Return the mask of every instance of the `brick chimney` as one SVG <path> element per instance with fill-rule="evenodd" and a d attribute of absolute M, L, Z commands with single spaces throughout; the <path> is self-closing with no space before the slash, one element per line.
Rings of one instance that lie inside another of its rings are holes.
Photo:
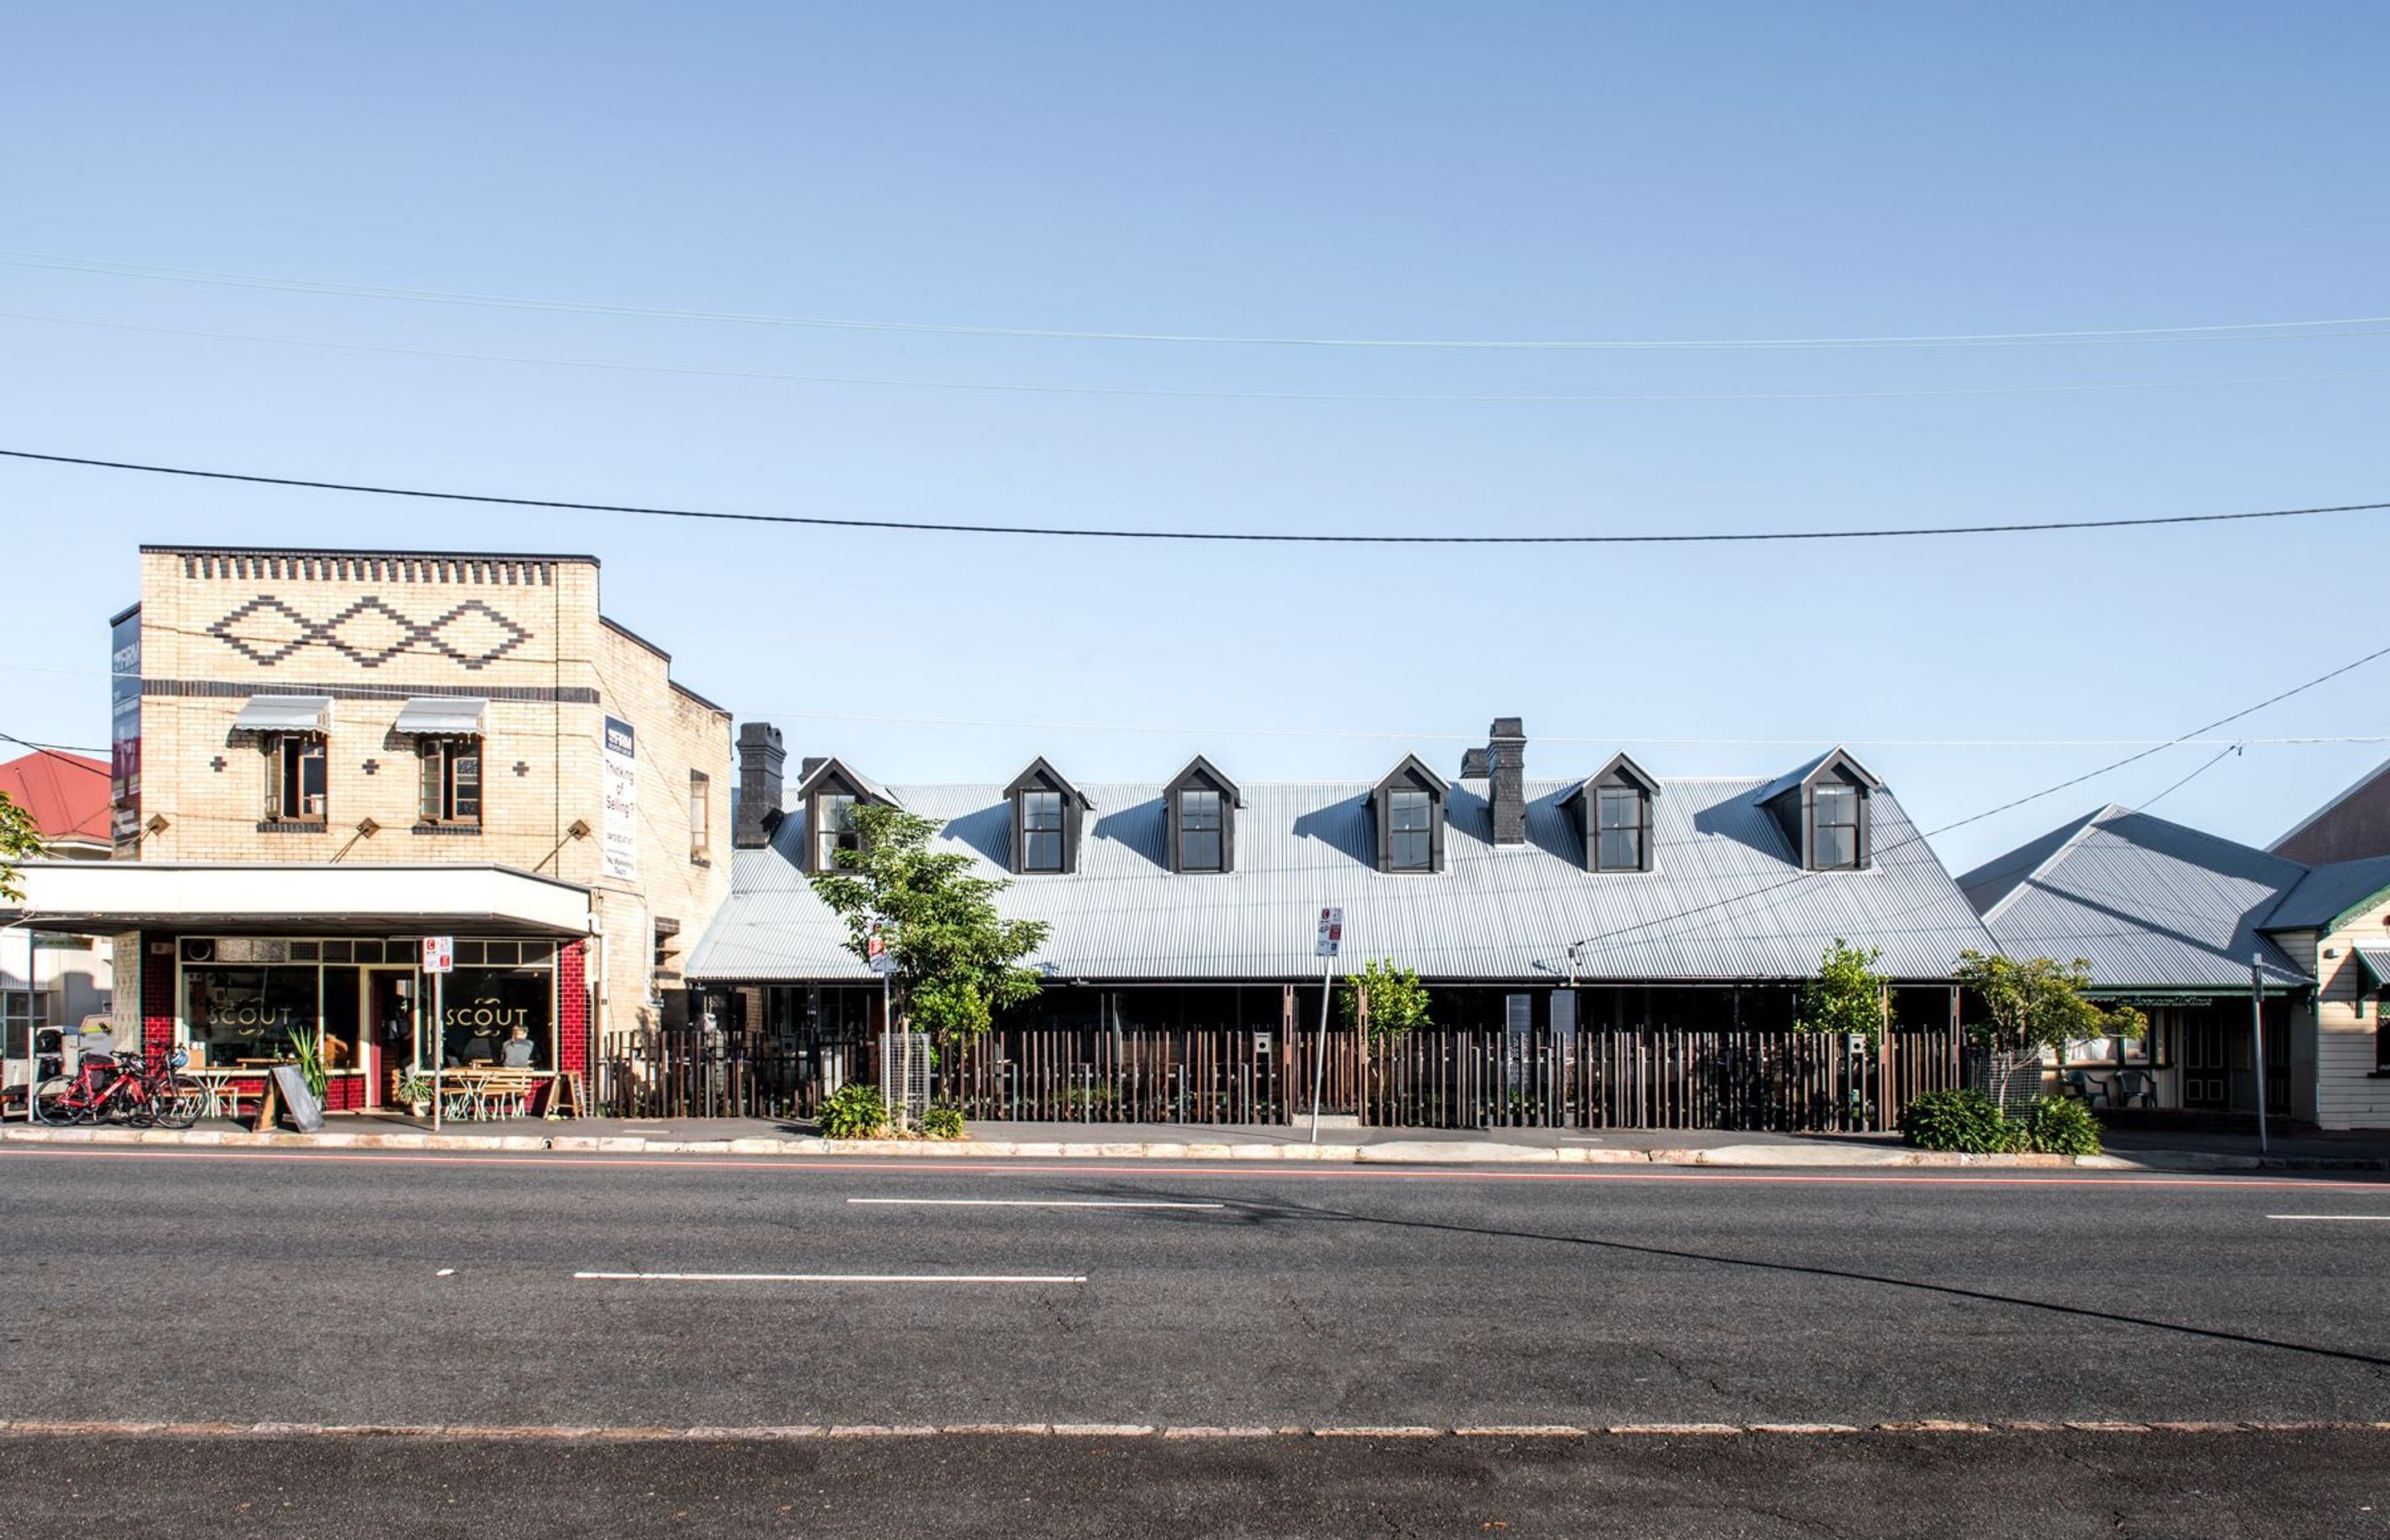
<path fill-rule="evenodd" d="M 1496 718 L 1491 725 L 1486 755 L 1489 766 L 1489 797 L 1492 841 L 1497 846 L 1522 844 L 1525 841 L 1524 822 L 1523 762 L 1526 741 L 1520 717 Z"/>
<path fill-rule="evenodd" d="M 1459 770 L 1460 778 L 1484 778 L 1491 774 L 1489 751 L 1483 748 L 1471 748 L 1464 750 Z"/>
<path fill-rule="evenodd" d="M 769 723 L 752 722 L 741 725 L 738 736 L 739 778 L 734 848 L 758 849 L 766 847 L 781 809 L 785 752 L 780 732 Z"/>

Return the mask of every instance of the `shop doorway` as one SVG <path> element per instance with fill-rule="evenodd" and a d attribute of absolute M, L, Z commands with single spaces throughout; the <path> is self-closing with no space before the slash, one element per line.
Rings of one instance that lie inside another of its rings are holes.
<path fill-rule="evenodd" d="M 391 1085 L 394 1072 L 402 1072 L 418 1062 L 416 1010 L 418 980 L 415 969 L 366 967 L 354 970 L 362 980 L 359 995 L 362 1012 L 356 1030 L 366 1047 L 368 1106 L 392 1105 Z"/>

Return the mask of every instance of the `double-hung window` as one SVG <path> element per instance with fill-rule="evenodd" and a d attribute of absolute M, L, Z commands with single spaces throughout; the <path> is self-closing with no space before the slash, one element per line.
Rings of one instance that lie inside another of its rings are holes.
<path fill-rule="evenodd" d="M 1179 793 L 1179 851 L 1181 870 L 1189 872 L 1219 872 L 1224 866 L 1223 828 L 1223 794 L 1216 790 L 1191 788 Z"/>
<path fill-rule="evenodd" d="M 325 822 L 328 817 L 327 744 L 321 733 L 286 733 L 274 738 L 269 754 L 265 817 L 272 822 Z"/>
<path fill-rule="evenodd" d="M 1029 872 L 1059 872 L 1062 870 L 1064 838 L 1062 793 L 1056 790 L 1025 789 L 1020 793 L 1022 848 L 1022 870 Z"/>
<path fill-rule="evenodd" d="M 1433 797 L 1423 789 L 1395 789 L 1390 793 L 1389 831 L 1391 845 L 1389 866 L 1394 871 L 1427 871 L 1433 868 Z"/>
<path fill-rule="evenodd" d="M 1645 798 L 1641 790 L 1633 787 L 1604 786 L 1597 788 L 1596 869 L 1603 871 L 1635 871 L 1643 869 L 1646 840 Z"/>
<path fill-rule="evenodd" d="M 690 853 L 692 861 L 706 860 L 710 852 L 710 777 L 703 773 L 692 770 L 689 776 L 689 800 Z"/>
<path fill-rule="evenodd" d="M 419 739 L 420 778 L 420 822 L 429 825 L 478 826 L 482 821 L 482 745 L 480 738 L 445 738 Z"/>
<path fill-rule="evenodd" d="M 1820 783 L 1812 789 L 1811 866 L 1823 870 L 1856 869 L 1862 865 L 1860 793 L 1856 787 L 1836 783 Z"/>
<path fill-rule="evenodd" d="M 816 858 L 815 869 L 820 872 L 833 872 L 842 869 L 837 856 L 841 851 L 860 851 L 860 837 L 854 826 L 855 796 L 826 792 L 815 800 L 820 826 L 815 834 Z"/>

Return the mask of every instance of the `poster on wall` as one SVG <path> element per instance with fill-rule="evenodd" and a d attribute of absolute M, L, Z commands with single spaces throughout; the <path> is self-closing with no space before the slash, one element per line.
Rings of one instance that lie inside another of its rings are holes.
<path fill-rule="evenodd" d="M 111 758 L 111 838 L 121 845 L 135 841 L 140 831 L 140 771 L 141 652 L 139 610 L 137 605 L 111 622 L 110 663 Z"/>
<path fill-rule="evenodd" d="M 602 833 L 603 868 L 606 877 L 625 880 L 636 879 L 636 814 L 637 773 L 635 730 L 630 724 L 607 715 L 604 719 L 604 768 L 605 811 Z"/>

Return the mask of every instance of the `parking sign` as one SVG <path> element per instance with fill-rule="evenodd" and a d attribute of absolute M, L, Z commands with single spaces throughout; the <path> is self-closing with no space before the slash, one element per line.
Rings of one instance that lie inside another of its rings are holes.
<path fill-rule="evenodd" d="M 445 973 L 454 969 L 454 938 L 449 936 L 424 936 L 421 941 L 421 969 L 428 973 Z"/>
<path fill-rule="evenodd" d="M 1324 958 L 1335 958 L 1340 955 L 1344 912 L 1341 906 L 1324 906 L 1319 913 L 1315 956 Z"/>

